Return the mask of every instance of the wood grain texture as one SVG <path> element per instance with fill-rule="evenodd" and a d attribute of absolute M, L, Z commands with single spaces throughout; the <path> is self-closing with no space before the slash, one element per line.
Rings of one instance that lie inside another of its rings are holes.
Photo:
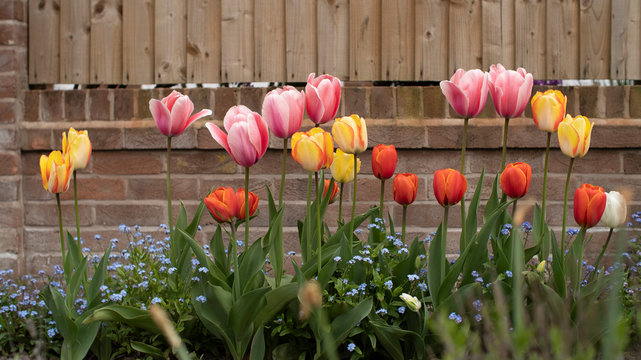
<path fill-rule="evenodd" d="M 254 1 L 250 0 L 222 0 L 221 15 L 221 80 L 224 82 L 246 82 L 253 81 L 254 77 L 254 33 L 253 29 L 254 7 Z"/>
<path fill-rule="evenodd" d="M 641 41 L 641 2 L 632 0 L 619 0 L 612 2 L 611 20 L 612 28 L 610 44 L 611 44 L 611 50 L 610 79 L 621 79 L 638 78 L 641 73 L 641 53 L 640 49 Z"/>
<path fill-rule="evenodd" d="M 123 73 L 122 82 L 125 84 L 149 84 L 154 83 L 154 33 L 155 13 L 154 0 L 127 0 L 123 2 L 123 34 L 127 34 L 123 38 Z"/>
<path fill-rule="evenodd" d="M 579 0 L 548 0 L 546 9 L 547 17 L 547 32 L 546 36 L 547 42 L 546 64 L 547 79 L 578 79 L 580 71 L 579 38 Z"/>
<path fill-rule="evenodd" d="M 91 25 L 90 70 L 90 83 L 117 84 L 121 82 L 122 78 L 122 44 L 122 0 L 91 0 Z"/>
<path fill-rule="evenodd" d="M 544 79 L 546 75 L 546 4 L 544 0 L 516 0 L 515 5 L 515 67 L 522 67 L 532 74 L 535 79 Z"/>
<path fill-rule="evenodd" d="M 254 79 L 257 81 L 268 81 L 275 82 L 286 78 L 286 50 L 285 31 L 286 27 L 285 22 L 285 0 L 256 0 L 254 4 L 255 13 L 261 15 L 255 17 L 254 24 L 254 33 L 255 45 L 254 49 L 255 61 Z"/>
<path fill-rule="evenodd" d="M 416 0 L 415 5 L 415 80 L 442 80 L 450 77 L 448 66 L 449 66 L 448 54 L 449 42 L 448 24 L 449 22 L 449 2 L 446 0 Z"/>
<path fill-rule="evenodd" d="M 350 38 L 349 34 L 350 30 L 349 0 L 317 0 L 317 50 L 318 74 L 326 73 L 331 74 L 343 80 L 349 80 L 350 62 Z"/>
<path fill-rule="evenodd" d="M 154 63 L 155 81 L 159 83 L 184 83 L 186 80 L 186 36 L 187 32 L 186 9 L 186 3 L 182 1 L 168 0 L 155 0 L 154 50 L 155 48 Z"/>
<path fill-rule="evenodd" d="M 29 0 L 29 50 L 29 82 L 33 84 L 54 83 L 59 83 L 60 64 L 60 5 L 59 0 Z"/>
<path fill-rule="evenodd" d="M 602 79 L 609 78 L 610 72 L 610 13 L 611 5 L 610 0 L 591 0 L 580 2 L 580 45 L 581 71 L 580 76 L 584 79 Z"/>
<path fill-rule="evenodd" d="M 221 0 L 188 0 L 187 5 L 187 82 L 198 83 L 220 82 L 221 50 Z"/>
<path fill-rule="evenodd" d="M 316 0 L 286 0 L 286 48 L 287 82 L 306 82 L 309 73 L 316 72 L 317 66 L 317 7 Z"/>
<path fill-rule="evenodd" d="M 469 69 L 480 68 L 482 65 L 482 25 L 481 2 L 477 0 L 451 0 L 449 8 L 449 69 L 448 73 L 454 73 L 458 68 Z"/>
<path fill-rule="evenodd" d="M 376 80 L 381 79 L 381 39 L 381 0 L 351 0 L 349 9 L 350 25 L 349 33 L 350 43 L 350 80 L 362 81 L 365 80 Z"/>
<path fill-rule="evenodd" d="M 381 74 L 383 80 L 414 80 L 414 64 L 415 58 L 414 54 L 415 40 L 414 42 L 415 30 L 414 20 L 415 11 L 414 0 L 382 0 L 381 21 Z"/>
<path fill-rule="evenodd" d="M 89 82 L 90 42 L 90 31 L 91 27 L 90 8 L 91 2 L 87 1 L 60 0 L 60 82 L 65 83 L 76 83 L 85 84 Z"/>

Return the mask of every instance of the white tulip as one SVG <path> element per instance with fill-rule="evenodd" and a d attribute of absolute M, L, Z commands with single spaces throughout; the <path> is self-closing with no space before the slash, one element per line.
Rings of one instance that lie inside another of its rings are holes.
<path fill-rule="evenodd" d="M 408 307 L 411 311 L 418 312 L 422 306 L 421 302 L 417 298 L 406 293 L 401 293 L 400 298 L 406 303 Z"/>
<path fill-rule="evenodd" d="M 601 221 L 607 226 L 611 228 L 616 228 L 620 227 L 625 223 L 627 212 L 627 206 L 625 198 L 617 191 L 611 191 L 606 194 L 607 198 L 606 205 L 604 212 L 602 216 Z"/>

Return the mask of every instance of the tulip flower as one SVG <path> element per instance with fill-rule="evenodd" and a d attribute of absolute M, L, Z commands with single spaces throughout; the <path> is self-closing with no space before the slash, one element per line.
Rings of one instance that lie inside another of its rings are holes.
<path fill-rule="evenodd" d="M 580 115 L 573 117 L 568 114 L 558 126 L 558 137 L 561 150 L 566 156 L 573 158 L 585 156 L 589 149 L 593 125 L 588 118 Z"/>
<path fill-rule="evenodd" d="M 419 301 L 417 297 L 412 296 L 406 293 L 403 293 L 400 295 L 401 301 L 402 299 L 411 311 L 417 312 L 421 309 L 422 303 Z"/>
<path fill-rule="evenodd" d="M 85 169 L 89 162 L 92 150 L 92 146 L 88 134 L 88 130 L 77 131 L 73 128 L 69 128 L 68 134 L 63 132 L 62 148 L 64 153 L 69 153 L 73 170 Z"/>
<path fill-rule="evenodd" d="M 333 155 L 333 161 L 330 167 L 331 172 L 334 179 L 338 182 L 342 184 L 348 183 L 354 180 L 354 159 L 355 155 L 351 154 L 346 154 L 340 149 L 336 149 L 336 151 Z M 360 159 L 356 159 L 357 165 L 357 173 L 360 172 L 361 163 Z"/>
<path fill-rule="evenodd" d="M 434 193 L 437 200 L 441 206 L 446 207 L 457 204 L 461 199 L 466 191 L 467 187 L 467 183 L 466 179 L 459 171 L 452 169 L 441 169 L 434 172 L 433 187 Z"/>
<path fill-rule="evenodd" d="M 329 204 L 331 204 L 335 202 L 336 195 L 338 194 L 339 190 L 339 188 L 335 181 L 334 183 L 333 181 L 333 186 L 332 186 L 330 195 Z M 324 183 L 324 188 L 323 197 L 327 196 L 328 191 L 330 191 L 330 187 L 331 179 L 326 179 Z"/>
<path fill-rule="evenodd" d="M 313 128 L 306 132 L 297 132 L 292 137 L 292 157 L 306 170 L 310 172 L 318 171 L 323 168 L 327 168 L 332 164 L 334 156 L 333 151 L 333 142 L 330 134 L 321 128 Z"/>
<path fill-rule="evenodd" d="M 500 177 L 500 185 L 504 193 L 508 196 L 515 199 L 523 197 L 528 191 L 530 183 L 532 171 L 529 164 L 521 162 L 507 164 Z"/>
<path fill-rule="evenodd" d="M 204 202 L 211 214 L 218 222 L 232 222 L 237 215 L 239 209 L 236 193 L 232 187 L 218 187 L 204 199 Z"/>
<path fill-rule="evenodd" d="M 399 204 L 405 206 L 410 204 L 414 202 L 416 198 L 418 182 L 418 179 L 416 175 L 411 173 L 399 173 L 394 177 L 393 186 L 393 196 L 395 201 Z"/>
<path fill-rule="evenodd" d="M 626 200 L 622 194 L 616 191 L 611 191 L 606 193 L 607 199 L 605 209 L 601 221 L 607 226 L 611 228 L 618 228 L 625 224 L 627 212 L 627 204 Z"/>
<path fill-rule="evenodd" d="M 315 78 L 315 73 L 310 73 L 305 90 L 305 95 L 307 112 L 311 120 L 318 125 L 326 123 L 334 118 L 340 104 L 341 90 L 340 79 L 326 74 Z"/>
<path fill-rule="evenodd" d="M 588 183 L 584 184 L 575 191 L 574 204 L 574 216 L 575 220 L 581 227 L 588 228 L 595 226 L 601 218 L 605 209 L 607 200 L 607 196 L 602 188 L 598 186 L 594 186 Z"/>
<path fill-rule="evenodd" d="M 548 132 L 556 132 L 561 122 L 565 117 L 567 98 L 560 90 L 548 90 L 543 93 L 537 92 L 532 98 L 531 103 L 533 120 L 537 127 L 541 130 Z"/>
<path fill-rule="evenodd" d="M 240 220 L 245 220 L 247 211 L 245 207 L 246 205 L 245 189 L 239 188 L 236 193 L 236 198 L 238 206 L 236 216 Z M 248 213 L 250 217 L 253 216 L 257 209 L 258 204 L 259 200 L 257 195 L 253 192 L 249 192 L 248 195 L 249 209 Z"/>
<path fill-rule="evenodd" d="M 367 149 L 368 140 L 367 131 L 365 120 L 356 115 L 352 115 L 336 119 L 332 127 L 332 135 L 338 147 L 346 153 L 353 154 L 357 154 L 363 152 Z"/>
<path fill-rule="evenodd" d="M 445 80 L 440 82 L 440 86 L 443 93 L 454 110 L 460 115 L 466 118 L 474 117 L 481 113 L 486 103 L 488 91 L 488 74 L 478 69 L 467 71 L 462 69 L 458 69 L 449 81 Z"/>
<path fill-rule="evenodd" d="M 208 109 L 204 109 L 192 115 L 194 108 L 193 103 L 188 96 L 181 94 L 175 90 L 169 95 L 161 100 L 153 99 L 149 100 L 149 108 L 158 128 L 163 135 L 170 137 L 182 134 L 187 127 L 200 118 L 211 115 L 212 111 Z"/>
<path fill-rule="evenodd" d="M 374 176 L 382 180 L 390 179 L 394 174 L 397 163 L 397 153 L 394 145 L 389 145 L 379 144 L 374 147 L 372 151 L 372 169 Z"/>

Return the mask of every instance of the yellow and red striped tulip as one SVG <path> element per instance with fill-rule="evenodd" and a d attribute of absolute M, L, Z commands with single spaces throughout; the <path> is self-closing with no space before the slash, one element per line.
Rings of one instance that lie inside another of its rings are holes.
<path fill-rule="evenodd" d="M 74 170 L 84 169 L 88 165 L 92 151 L 92 147 L 87 130 L 77 131 L 73 128 L 70 128 L 68 133 L 63 133 L 62 147 L 65 154 L 69 154 L 71 161 Z"/>
<path fill-rule="evenodd" d="M 393 186 L 393 195 L 394 199 L 398 204 L 403 205 L 408 205 L 414 202 L 416 198 L 418 182 L 418 179 L 416 175 L 411 173 L 399 173 L 394 177 Z"/>
<path fill-rule="evenodd" d="M 333 142 L 330 134 L 320 128 L 316 127 L 306 132 L 297 132 L 292 137 L 292 156 L 305 170 L 313 172 L 318 171 L 323 168 L 327 168 L 332 164 L 334 155 L 333 150 Z"/>
<path fill-rule="evenodd" d="M 363 152 L 367 149 L 368 141 L 366 121 L 357 115 L 352 115 L 336 119 L 332 127 L 332 135 L 338 147 L 344 152 L 350 154 L 357 154 Z"/>
<path fill-rule="evenodd" d="M 331 204 L 336 201 L 335 200 L 336 196 L 337 195 L 339 191 L 339 186 L 338 188 L 337 182 L 334 182 L 331 191 L 330 199 L 329 200 L 329 204 Z M 331 182 L 331 179 L 326 179 L 324 183 L 324 188 L 323 197 L 327 196 L 328 191 L 330 191 L 329 186 Z"/>
<path fill-rule="evenodd" d="M 558 130 L 558 137 L 561 150 L 564 154 L 572 158 L 583 157 L 588 151 L 590 146 L 591 134 L 593 127 L 593 123 L 590 122 L 588 118 L 580 115 L 573 117 L 568 114 L 559 125 Z"/>
<path fill-rule="evenodd" d="M 523 197 L 528 191 L 530 184 L 532 171 L 529 164 L 521 162 L 514 162 L 516 163 L 511 163 L 506 166 L 500 177 L 500 185 L 504 193 L 509 197 L 517 199 Z"/>
<path fill-rule="evenodd" d="M 236 217 L 240 220 L 244 220 L 246 215 L 245 198 L 245 189 L 239 188 L 236 193 L 237 202 L 238 206 Z M 249 203 L 249 215 L 251 218 L 256 211 L 259 200 L 257 195 L 250 191 L 248 195 Z"/>
<path fill-rule="evenodd" d="M 467 186 L 466 178 L 458 171 L 453 169 L 446 169 L 437 170 L 434 174 L 433 185 L 434 194 L 437 200 L 443 207 L 454 205 L 460 201 L 466 192 Z"/>
<path fill-rule="evenodd" d="M 68 153 L 64 155 L 59 151 L 56 150 L 51 152 L 49 156 L 43 154 L 40 159 L 40 166 L 43 185 L 44 189 L 53 194 L 65 192 L 69 187 L 71 176 L 73 169 L 71 160 Z"/>
<path fill-rule="evenodd" d="M 602 216 L 606 207 L 607 197 L 602 187 L 596 186 L 586 183 L 575 191 L 574 204 L 573 208 L 575 221 L 583 228 L 589 228 L 594 226 L 598 223 Z"/>
<path fill-rule="evenodd" d="M 331 172 L 334 179 L 338 182 L 343 184 L 351 182 L 354 180 L 354 154 L 348 154 L 344 153 L 341 149 L 337 149 L 333 156 L 333 161 L 330 167 Z M 361 163 L 360 159 L 357 159 L 357 173 L 360 172 L 360 167 Z"/>
<path fill-rule="evenodd" d="M 231 222 L 237 214 L 238 208 L 238 203 L 236 193 L 232 187 L 218 187 L 204 199 L 205 204 L 212 215 L 218 222 Z"/>
<path fill-rule="evenodd" d="M 538 128 L 541 130 L 549 132 L 556 132 L 560 123 L 564 120 L 566 109 L 567 98 L 561 91 L 555 90 L 548 90 L 543 93 L 538 91 L 531 100 L 531 104 L 533 119 Z"/>

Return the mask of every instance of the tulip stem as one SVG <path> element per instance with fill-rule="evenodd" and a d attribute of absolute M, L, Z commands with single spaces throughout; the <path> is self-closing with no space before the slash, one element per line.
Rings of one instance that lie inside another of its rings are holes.
<path fill-rule="evenodd" d="M 232 258 L 234 270 L 234 275 L 233 273 L 234 280 L 233 284 L 234 296 L 237 299 L 240 295 L 240 284 L 238 260 L 238 256 L 236 234 L 236 225 L 233 220 L 230 224 L 231 226 L 231 234 L 230 244 L 232 252 Z"/>
<path fill-rule="evenodd" d="M 511 216 L 512 222 L 514 225 L 514 220 L 515 212 L 517 204 L 518 199 L 514 199 L 512 211 Z"/>
<path fill-rule="evenodd" d="M 282 208 L 282 204 L 283 194 L 285 179 L 286 170 L 287 154 L 288 138 L 284 138 L 286 139 L 283 139 L 283 152 L 282 171 L 280 184 L 279 195 L 279 208 Z"/>
<path fill-rule="evenodd" d="M 402 241 L 405 242 L 406 226 L 406 221 L 407 205 L 403 205 L 402 220 Z"/>
<path fill-rule="evenodd" d="M 355 153 L 353 157 L 354 161 L 353 167 L 354 173 L 354 177 L 353 182 L 354 180 L 353 191 L 353 202 L 351 215 L 350 226 L 350 232 L 349 236 L 350 242 L 349 251 L 350 259 L 352 254 L 352 248 L 351 239 L 354 234 L 354 221 L 356 206 L 357 185 L 357 181 L 358 165 L 357 163 L 358 159 Z"/>
<path fill-rule="evenodd" d="M 599 255 L 595 264 L 595 270 L 598 270 L 600 263 L 608 246 L 612 236 L 614 228 L 610 228 L 608 236 L 606 241 Z"/>
<path fill-rule="evenodd" d="M 587 230 L 586 226 L 582 226 L 580 232 L 578 236 L 574 241 L 580 241 L 578 252 L 576 268 L 575 290 L 575 296 L 578 296 L 578 293 L 581 287 L 582 270 L 583 262 L 583 255 L 585 242 L 585 238 Z"/>
<path fill-rule="evenodd" d="M 62 255 L 62 260 L 63 266 L 64 268 L 65 260 L 65 253 L 64 236 L 63 232 L 62 215 L 61 205 L 60 198 L 60 193 L 55 193 L 56 197 L 58 213 L 59 227 L 60 239 Z"/>
<path fill-rule="evenodd" d="M 245 167 L 245 200 L 244 198 L 245 204 L 245 246 L 249 247 L 249 220 L 250 222 L 249 215 L 250 211 L 249 196 L 249 167 Z"/>
<path fill-rule="evenodd" d="M 340 183 L 339 205 L 338 219 L 338 223 L 341 223 L 342 221 L 342 211 L 343 199 L 343 195 L 344 183 Z"/>
<path fill-rule="evenodd" d="M 447 259 L 446 258 L 447 232 L 448 230 L 448 214 L 449 206 L 444 206 L 444 215 L 443 220 L 441 248 L 440 250 L 443 260 Z M 441 282 L 445 277 L 445 271 L 446 267 L 445 260 L 441 262 L 441 267 L 440 271 L 441 277 Z"/>
<path fill-rule="evenodd" d="M 317 243 L 318 247 L 317 250 L 318 264 L 317 262 L 318 267 L 318 271 L 317 275 L 320 276 L 321 271 L 321 267 L 322 257 L 321 258 L 322 250 L 322 235 L 321 230 L 322 228 L 320 214 L 320 203 L 322 198 L 321 194 L 323 193 L 324 181 L 321 181 L 320 185 L 317 189 L 317 194 L 316 207 L 316 214 L 317 236 Z M 324 178 L 324 173 L 322 173 L 322 177 Z"/>
<path fill-rule="evenodd" d="M 306 225 L 305 248 L 301 250 L 305 252 L 305 256 L 302 261 L 307 261 L 311 256 L 311 214 L 311 197 L 312 175 L 311 170 L 308 174 L 308 187 L 307 192 L 306 215 L 307 213 Z"/>
<path fill-rule="evenodd" d="M 167 140 L 167 163 L 166 184 L 166 188 L 168 207 L 168 223 L 170 234 L 170 239 L 174 238 L 173 237 L 172 210 L 171 193 L 170 176 L 171 168 L 170 164 L 171 164 L 170 158 L 171 154 L 171 147 L 172 137 L 168 135 Z"/>
<path fill-rule="evenodd" d="M 461 237 L 460 248 L 465 250 L 466 244 L 466 214 L 465 197 L 464 193 L 461 199 Z M 462 140 L 461 157 L 461 174 L 465 176 L 465 158 L 466 152 L 467 134 L 469 119 L 467 116 L 464 120 L 463 136 Z"/>
<path fill-rule="evenodd" d="M 385 183 L 385 179 L 381 179 L 380 201 L 380 206 L 379 204 L 380 210 L 380 218 L 383 219 L 384 219 L 384 213 L 383 209 L 384 199 Z"/>
<path fill-rule="evenodd" d="M 505 166 L 506 156 L 507 144 L 507 140 L 509 121 L 510 119 L 507 117 L 505 118 L 503 135 L 502 152 L 502 160 L 500 170 L 500 172 L 502 172 Z"/>
<path fill-rule="evenodd" d="M 318 175 L 318 171 L 317 171 L 315 172 L 314 173 L 314 179 L 315 193 L 315 199 L 318 200 L 319 198 L 318 183 L 319 185 Z"/>
<path fill-rule="evenodd" d="M 565 185 L 564 197 L 563 212 L 562 224 L 561 243 L 561 254 L 564 254 L 565 248 L 566 221 L 567 211 L 568 193 L 569 185 L 573 164 L 575 159 L 571 158 L 569 163 L 567 175 Z"/>
<path fill-rule="evenodd" d="M 77 241 L 80 241 L 79 228 L 80 230 L 79 223 L 79 219 L 78 202 L 76 176 L 76 172 L 74 169 L 73 174 L 74 195 L 75 220 L 76 222 L 76 229 L 77 233 L 76 237 Z"/>
<path fill-rule="evenodd" d="M 546 150 L 545 154 L 543 182 L 542 197 L 541 220 L 540 226 L 540 230 L 541 242 L 543 241 L 544 234 L 544 230 L 546 218 L 546 196 L 547 184 L 548 166 L 549 154 L 551 138 L 552 133 L 548 131 L 547 135 Z M 549 252 L 549 238 L 545 238 L 546 244 L 540 248 L 545 249 L 545 253 L 541 254 L 543 259 L 547 259 Z"/>

